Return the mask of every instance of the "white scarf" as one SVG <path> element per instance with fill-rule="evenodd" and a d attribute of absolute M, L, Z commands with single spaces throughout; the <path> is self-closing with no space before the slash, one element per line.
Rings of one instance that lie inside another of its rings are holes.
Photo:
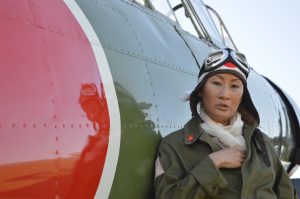
<path fill-rule="evenodd" d="M 200 116 L 204 122 L 200 124 L 203 130 L 210 135 L 216 137 L 218 141 L 228 147 L 232 147 L 236 145 L 240 146 L 244 149 L 246 149 L 246 146 L 244 138 L 242 134 L 242 130 L 244 123 L 241 119 L 241 114 L 237 112 L 230 121 L 230 123 L 228 126 L 224 126 L 223 124 L 215 122 L 207 115 L 202 107 L 200 109 Z"/>

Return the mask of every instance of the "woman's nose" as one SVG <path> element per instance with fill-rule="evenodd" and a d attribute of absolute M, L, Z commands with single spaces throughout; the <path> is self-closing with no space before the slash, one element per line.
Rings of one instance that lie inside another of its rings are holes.
<path fill-rule="evenodd" d="M 219 96 L 220 98 L 225 99 L 229 99 L 229 90 L 225 85 L 220 91 Z"/>

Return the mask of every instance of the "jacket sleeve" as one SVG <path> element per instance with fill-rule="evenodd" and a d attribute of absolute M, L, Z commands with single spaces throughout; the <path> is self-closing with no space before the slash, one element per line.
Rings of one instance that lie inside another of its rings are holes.
<path fill-rule="evenodd" d="M 298 199 L 298 196 L 289 177 L 282 164 L 276 153 L 273 145 L 269 138 L 265 138 L 267 145 L 271 152 L 271 156 L 274 162 L 276 170 L 276 176 L 274 185 L 273 189 L 276 194 L 278 199 Z"/>
<path fill-rule="evenodd" d="M 187 198 L 192 199 L 196 198 L 201 199 L 207 198 L 208 196 L 215 197 L 221 189 L 227 186 L 227 182 L 225 178 L 221 175 L 220 171 L 216 168 L 212 160 L 208 157 L 204 158 L 199 164 L 189 171 L 185 170 L 176 152 L 171 146 L 166 143 L 161 143 L 159 148 L 158 155 L 159 161 L 163 170 L 162 174 L 155 178 L 155 195 L 156 199 L 185 199 Z"/>

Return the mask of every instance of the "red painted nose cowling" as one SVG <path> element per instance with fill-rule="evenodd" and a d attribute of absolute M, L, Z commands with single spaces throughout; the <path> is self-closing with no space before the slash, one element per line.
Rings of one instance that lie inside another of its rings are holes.
<path fill-rule="evenodd" d="M 106 98 L 98 68 L 91 46 L 80 26 L 62 0 L 41 1 L 37 0 L 0 0 L 0 7 L 0 26 L 0 89 L 1 93 L 0 108 L 0 198 L 32 198 L 51 199 L 56 198 L 85 199 L 94 198 L 100 180 L 107 151 L 110 123 Z"/>

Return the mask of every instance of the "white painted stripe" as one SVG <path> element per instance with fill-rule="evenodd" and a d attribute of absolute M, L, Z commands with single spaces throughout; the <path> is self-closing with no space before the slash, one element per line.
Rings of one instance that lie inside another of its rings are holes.
<path fill-rule="evenodd" d="M 102 175 L 96 194 L 94 198 L 97 199 L 107 199 L 109 196 L 113 181 L 117 165 L 119 155 L 120 143 L 121 130 L 120 121 L 120 115 L 118 103 L 115 89 L 110 69 L 104 51 L 98 38 L 93 28 L 86 17 L 83 12 L 74 0 L 64 0 L 65 3 L 71 11 L 85 33 L 88 39 L 91 44 L 98 66 L 102 80 L 105 91 L 108 107 L 110 118 L 110 126 L 109 141 L 107 153 Z"/>

